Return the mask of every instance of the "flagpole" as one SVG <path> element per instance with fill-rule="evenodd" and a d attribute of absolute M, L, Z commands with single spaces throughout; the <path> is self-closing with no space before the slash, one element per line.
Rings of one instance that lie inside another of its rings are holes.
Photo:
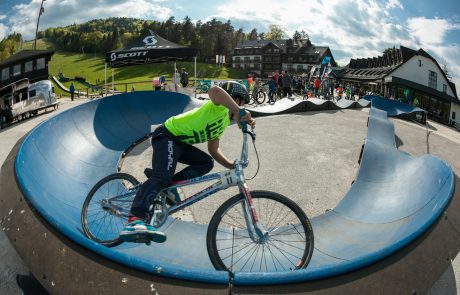
<path fill-rule="evenodd" d="M 47 1 L 45 0 L 42 0 L 40 9 L 38 18 L 37 22 L 35 38 L 34 45 L 34 50 L 36 50 L 37 37 L 38 33 L 38 29 L 39 25 L 40 17 L 44 11 L 43 4 L 44 1 Z"/>

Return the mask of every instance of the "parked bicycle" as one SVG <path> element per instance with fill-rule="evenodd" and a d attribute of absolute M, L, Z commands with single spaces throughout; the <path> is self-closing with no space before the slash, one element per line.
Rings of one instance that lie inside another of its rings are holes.
<path fill-rule="evenodd" d="M 210 87 L 208 84 L 203 81 L 201 81 L 201 80 L 197 82 L 196 91 L 196 93 L 207 93 Z"/>
<path fill-rule="evenodd" d="M 266 95 L 267 95 L 263 89 L 264 88 L 259 88 L 258 92 L 254 91 L 250 92 L 249 97 L 250 95 L 250 100 L 249 104 L 262 104 L 264 103 L 266 99 Z"/>
<path fill-rule="evenodd" d="M 229 199 L 220 206 L 212 217 L 208 227 L 206 241 L 208 254 L 213 265 L 217 270 L 255 272 L 279 271 L 300 269 L 307 266 L 312 256 L 314 240 L 311 224 L 307 216 L 298 205 L 283 195 L 268 191 L 250 191 L 243 171 L 249 165 L 247 137 L 251 137 L 257 155 L 254 130 L 248 130 L 247 124 L 242 123 L 243 139 L 241 157 L 235 161 L 235 168 L 224 172 L 214 173 L 173 184 L 159 192 L 158 197 L 151 207 L 149 221 L 152 226 L 159 228 L 164 224 L 170 215 L 229 187 L 238 186 L 240 193 Z M 125 173 L 115 173 L 102 179 L 92 189 L 84 201 L 81 217 L 84 232 L 87 237 L 108 247 L 115 247 L 123 242 L 119 237 L 119 233 L 123 228 L 128 218 L 131 204 L 141 184 L 132 176 Z M 168 190 L 212 180 L 216 181 L 205 189 L 176 203 L 167 198 Z"/>

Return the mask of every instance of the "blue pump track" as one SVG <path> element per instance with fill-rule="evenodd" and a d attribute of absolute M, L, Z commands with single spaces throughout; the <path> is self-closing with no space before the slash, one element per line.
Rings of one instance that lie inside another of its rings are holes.
<path fill-rule="evenodd" d="M 389 99 L 374 97 L 357 102 L 342 100 L 337 103 L 320 100 L 297 101 L 283 100 L 274 105 L 252 109 L 253 114 L 260 116 L 312 110 L 370 107 L 367 135 L 362 153 L 361 163 L 356 181 L 335 208 L 311 220 L 315 236 L 315 249 L 310 263 L 306 269 L 287 272 L 255 273 L 235 273 L 233 278 L 226 272 L 214 270 L 206 250 L 206 225 L 190 223 L 170 218 L 162 229 L 168 236 L 167 243 L 152 246 L 125 243 L 114 248 L 106 248 L 86 238 L 82 231 L 80 216 L 84 198 L 98 180 L 117 171 L 117 167 L 124 152 L 149 134 L 152 125 L 162 124 L 168 117 L 199 106 L 202 102 L 178 93 L 144 91 L 123 94 L 92 101 L 60 113 L 32 130 L 12 152 L 2 168 L 2 203 L 11 204 L 11 200 L 3 201 L 16 182 L 17 192 L 24 196 L 32 210 L 38 212 L 36 219 L 65 240 L 65 244 L 75 248 L 73 260 L 84 259 L 96 254 L 104 259 L 104 263 L 121 265 L 122 269 L 135 270 L 158 277 L 168 278 L 166 290 L 174 290 L 176 281 L 185 282 L 204 288 L 227 290 L 229 283 L 234 288 L 241 286 L 288 286 L 347 274 L 391 257 L 420 237 L 436 222 L 445 211 L 454 195 L 456 178 L 451 168 L 444 160 L 428 154 L 417 158 L 396 149 L 394 124 L 386 117 L 424 111 Z M 2 218 L 2 227 L 12 221 Z M 13 214 L 4 209 L 1 217 Z M 14 234 L 6 230 L 10 240 Z M 89 290 L 97 290 L 94 284 Z M 13 209 L 14 214 L 22 214 Z"/>

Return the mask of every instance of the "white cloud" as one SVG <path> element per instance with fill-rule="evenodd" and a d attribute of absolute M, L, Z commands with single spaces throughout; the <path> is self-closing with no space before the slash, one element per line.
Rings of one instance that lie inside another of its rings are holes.
<path fill-rule="evenodd" d="M 0 24 L 0 40 L 1 40 L 6 37 L 7 33 L 6 34 L 7 30 L 7 29 L 5 25 L 1 23 Z"/>
<path fill-rule="evenodd" d="M 409 19 L 407 23 L 409 29 L 412 35 L 416 37 L 422 44 L 442 44 L 448 31 L 456 27 L 447 20 L 443 19 L 429 19 L 422 17 L 418 17 Z"/>
<path fill-rule="evenodd" d="M 401 5 L 400 1 L 396 0 L 389 0 L 387 4 L 386 3 L 386 8 L 388 9 L 397 8 L 404 9 L 402 3 Z"/>
<path fill-rule="evenodd" d="M 0 20 L 6 19 L 7 16 L 5 15 L 0 15 Z"/>
<path fill-rule="evenodd" d="M 163 21 L 169 18 L 172 14 L 172 9 L 161 5 L 165 1 L 159 0 L 139 0 L 123 1 L 119 0 L 115 1 L 107 0 L 47 0 L 44 4 L 45 11 L 40 20 L 40 29 L 56 26 L 64 26 L 75 23 L 81 23 L 89 20 L 112 17 L 129 17 L 147 19 L 153 19 Z M 13 7 L 13 13 L 9 20 L 8 26 L 10 32 L 18 32 L 22 34 L 26 40 L 34 38 L 38 13 L 41 1 L 32 0 L 27 4 L 20 4 Z"/>

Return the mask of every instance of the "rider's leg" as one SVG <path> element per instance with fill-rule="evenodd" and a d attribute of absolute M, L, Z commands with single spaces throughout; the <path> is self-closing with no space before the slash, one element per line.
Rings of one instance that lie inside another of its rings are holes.
<path fill-rule="evenodd" d="M 182 152 L 178 160 L 179 162 L 184 164 L 189 165 L 181 171 L 174 175 L 173 181 L 179 181 L 193 178 L 201 176 L 211 171 L 214 165 L 214 160 L 210 155 L 203 151 L 191 145 L 187 145 Z"/>
<path fill-rule="evenodd" d="M 145 222 L 150 206 L 155 199 L 159 191 L 169 184 L 173 177 L 178 159 L 183 149 L 183 145 L 172 140 L 171 138 L 162 134 L 152 138 L 152 146 L 154 150 L 152 161 L 152 174 L 148 180 L 142 184 L 134 199 L 130 212 L 131 216 L 126 226 L 119 236 L 124 240 L 135 242 L 139 240 L 144 242 L 146 235 L 156 242 L 162 242 L 166 240 L 166 235 Z"/>

